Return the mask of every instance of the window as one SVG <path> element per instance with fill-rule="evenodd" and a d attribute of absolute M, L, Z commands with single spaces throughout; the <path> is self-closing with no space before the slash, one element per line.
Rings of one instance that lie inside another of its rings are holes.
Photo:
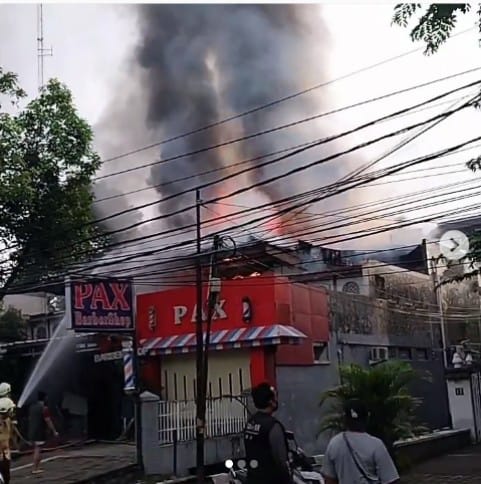
<path fill-rule="evenodd" d="M 425 348 L 420 348 L 416 349 L 416 359 L 419 360 L 428 360 L 429 358 L 428 350 Z"/>
<path fill-rule="evenodd" d="M 47 339 L 47 331 L 45 327 L 46 326 L 40 325 L 35 328 L 35 339 Z"/>
<path fill-rule="evenodd" d="M 329 353 L 329 346 L 327 342 L 315 342 L 313 345 L 314 362 L 317 363 L 328 363 L 330 362 Z"/>
<path fill-rule="evenodd" d="M 411 348 L 399 348 L 399 358 L 402 360 L 411 360 L 412 358 L 412 353 Z"/>
<path fill-rule="evenodd" d="M 385 289 L 385 281 L 384 277 L 377 275 L 375 275 L 375 286 L 382 291 L 386 290 Z"/>
<path fill-rule="evenodd" d="M 389 359 L 397 359 L 397 348 L 393 347 L 389 347 L 388 350 Z"/>
<path fill-rule="evenodd" d="M 355 282 L 352 281 L 348 282 L 343 285 L 342 292 L 346 293 L 355 294 L 360 294 L 360 288 L 358 284 Z"/>

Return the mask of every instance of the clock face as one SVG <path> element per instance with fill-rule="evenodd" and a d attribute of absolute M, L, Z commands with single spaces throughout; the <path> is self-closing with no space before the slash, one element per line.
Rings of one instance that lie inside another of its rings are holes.
<path fill-rule="evenodd" d="M 360 289 L 358 284 L 354 282 L 348 282 L 343 286 L 342 291 L 342 292 L 347 293 L 356 294 L 360 294 Z"/>

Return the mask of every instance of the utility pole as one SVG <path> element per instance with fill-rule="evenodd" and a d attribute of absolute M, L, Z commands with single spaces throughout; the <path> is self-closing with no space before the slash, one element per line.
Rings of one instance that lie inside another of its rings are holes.
<path fill-rule="evenodd" d="M 202 272 L 201 249 L 201 205 L 202 203 L 200 190 L 196 189 L 196 196 L 196 263 L 196 343 L 196 410 L 196 453 L 197 475 L 197 482 L 203 484 L 205 480 L 204 455 L 205 423 L 206 408 L 204 391 L 203 356 L 204 349 L 203 340 L 203 313 L 202 308 L 203 304 L 202 287 Z"/>
<path fill-rule="evenodd" d="M 203 394 L 206 400 L 207 396 L 208 374 L 208 358 L 212 321 L 219 298 L 221 287 L 221 281 L 218 274 L 217 259 L 217 252 L 220 248 L 221 242 L 221 238 L 218 234 L 214 236 L 213 246 L 210 264 L 210 266 L 208 300 L 206 332 L 205 341 L 205 345 L 203 350 L 204 354 L 203 367 L 203 373 L 204 381 Z"/>
<path fill-rule="evenodd" d="M 221 280 L 218 273 L 217 256 L 222 244 L 223 238 L 217 234 L 214 237 L 210 263 L 208 296 L 207 305 L 207 319 L 204 337 L 203 324 L 203 297 L 201 251 L 201 209 L 202 203 L 200 190 L 196 190 L 196 232 L 197 250 L 196 277 L 197 298 L 196 315 L 196 366 L 197 384 L 196 407 L 196 446 L 197 468 L 197 483 L 205 483 L 205 451 L 204 447 L 205 439 L 208 379 L 208 357 L 212 322 L 218 302 L 221 288 Z M 232 240 L 235 254 L 235 243 L 232 238 L 226 237 Z"/>
<path fill-rule="evenodd" d="M 436 301 L 438 303 L 440 324 L 442 345 L 443 360 L 445 369 L 448 366 L 447 355 L 446 337 L 445 330 L 444 311 L 442 298 L 442 294 L 440 290 L 438 278 L 437 268 L 437 264 L 433 256 L 431 259 L 431 270 Z"/>

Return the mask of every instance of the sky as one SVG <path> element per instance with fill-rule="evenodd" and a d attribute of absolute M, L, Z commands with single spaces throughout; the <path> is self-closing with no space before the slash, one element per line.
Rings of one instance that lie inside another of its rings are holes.
<path fill-rule="evenodd" d="M 44 35 L 46 48 L 53 47 L 53 56 L 45 58 L 45 78 L 58 77 L 72 89 L 78 110 L 93 126 L 99 139 L 106 136 L 101 131 L 109 112 L 113 95 L 122 92 L 122 84 L 129 75 L 129 58 L 138 40 L 137 22 L 133 10 L 126 5 L 50 4 L 44 5 Z M 422 46 L 411 42 L 407 30 L 391 25 L 392 5 L 368 4 L 325 3 L 319 10 L 319 17 L 328 30 L 328 61 L 321 67 L 330 80 Z M 332 109 L 465 70 L 481 65 L 481 58 L 476 29 L 451 39 L 436 55 L 426 57 L 421 50 L 371 70 L 333 83 L 322 89 L 323 105 Z M 37 92 L 36 21 L 37 7 L 31 4 L 12 5 L 2 4 L 0 8 L 0 66 L 18 73 L 21 84 L 31 97 Z M 347 202 L 351 207 L 389 197 L 400 197 L 428 188 L 436 189 L 445 184 L 472 180 L 475 187 L 477 177 L 464 168 L 463 163 L 479 152 L 470 151 L 424 164 L 420 172 L 392 177 L 387 182 L 368 188 L 360 188 Z M 445 148 L 479 135 L 480 112 L 470 109 L 441 124 L 383 161 L 376 168 L 385 167 Z M 327 124 L 332 134 L 354 127 L 376 117 L 383 115 L 478 78 L 480 73 L 472 74 L 381 102 L 342 112 L 328 118 Z M 351 135 L 345 142 L 349 145 L 359 143 L 410 122 L 415 122 L 448 109 L 450 103 Z M 417 217 L 479 202 L 478 197 L 429 209 L 421 206 L 415 211 L 405 214 L 407 218 Z M 382 240 L 383 245 L 395 245 L 405 241 L 409 243 L 427 234 L 425 228 L 409 236 L 409 231 L 393 232 Z M 398 137 L 362 151 L 362 163 L 383 154 L 403 139 Z M 124 177 L 116 185 L 116 189 L 132 189 L 144 185 L 146 174 L 141 171 L 134 176 Z M 367 241 L 345 242 L 350 248 L 377 246 L 380 241 Z M 135 205 L 152 199 L 152 194 L 142 194 L 128 200 Z M 459 30 L 467 29 L 475 22 L 472 16 L 460 21 Z M 103 152 L 103 143 L 98 142 L 101 156 L 110 156 L 116 152 Z M 115 166 L 123 168 L 133 161 L 128 159 Z M 460 97 L 458 93 L 448 98 L 453 102 Z M 106 206 L 107 212 L 115 209 L 115 204 Z M 142 126 L 137 121 L 135 129 L 141 130 Z M 153 213 L 146 210 L 144 217 Z"/>

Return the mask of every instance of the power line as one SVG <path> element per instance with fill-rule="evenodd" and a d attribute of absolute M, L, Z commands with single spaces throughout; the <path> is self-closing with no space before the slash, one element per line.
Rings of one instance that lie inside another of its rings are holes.
<path fill-rule="evenodd" d="M 156 249 L 144 252 L 139 254 L 139 253 L 126 257 L 119 257 L 119 259 L 112 263 L 100 263 L 94 267 L 98 267 L 121 263 L 124 263 L 129 260 L 144 256 L 149 256 L 175 248 L 179 248 L 186 247 L 193 243 L 190 241 L 185 241 L 187 242 L 177 243 L 170 246 L 164 247 L 161 249 Z M 441 153 L 436 153 L 429 158 L 437 157 Z M 457 147 L 454 147 L 444 151 L 447 151 L 457 149 Z M 148 238 L 151 236 L 147 236 L 140 238 L 143 239 Z M 416 162 L 423 161 L 416 158 Z M 379 175 L 380 176 L 386 176 L 386 173 Z M 247 223 L 243 225 L 248 225 Z"/>
<path fill-rule="evenodd" d="M 230 140 L 169 157 L 164 159 L 158 160 L 152 162 L 99 176 L 93 179 L 97 181 L 119 175 L 133 172 L 141 169 L 166 163 L 180 159 L 197 155 L 213 150 L 234 144 L 240 142 L 249 140 L 298 125 L 321 117 L 339 112 L 353 107 L 360 106 L 373 101 L 368 100 L 349 106 L 331 111 L 327 113 L 301 119 L 294 122 L 278 126 Z M 457 88 L 449 92 L 433 98 L 431 100 L 414 106 L 414 108 L 420 107 L 464 89 L 479 84 L 479 81 L 460 88 Z M 374 101 L 395 95 L 403 90 L 382 96 L 374 100 Z M 401 111 L 395 115 L 400 116 L 412 110 L 413 108 Z M 382 121 L 396 116 L 388 115 L 388 117 L 380 118 Z M 417 88 L 417 87 L 406 88 L 408 92 Z M 425 84 L 426 86 L 434 83 L 431 81 Z M 480 69 L 480 66 L 474 70 Z"/>
<path fill-rule="evenodd" d="M 227 123 L 234 120 L 238 119 L 296 98 L 300 96 L 354 76 L 400 59 L 404 57 L 423 50 L 422 48 L 416 48 L 388 58 L 370 65 L 345 74 L 329 81 L 323 82 L 309 88 L 259 106 L 235 115 L 225 118 L 224 119 L 166 139 L 158 142 L 117 155 L 103 160 L 104 163 L 110 162 L 128 156 L 142 152 L 164 144 L 184 138 Z M 453 37 L 464 34 L 474 29 L 474 27 L 459 32 L 453 35 Z"/>
<path fill-rule="evenodd" d="M 398 228 L 401 226 L 398 225 L 394 226 L 389 226 L 377 232 L 382 232 L 387 230 L 391 230 L 394 228 Z M 402 225 L 406 226 L 414 224 L 419 223 L 419 221 L 413 221 Z M 366 236 L 372 235 L 372 233 L 368 233 L 366 234 L 362 234 L 353 238 L 358 238 L 368 235 Z M 112 264 L 100 264 L 97 266 L 103 266 L 110 265 Z M 160 264 L 156 262 L 156 263 L 149 265 L 160 265 Z M 325 242 L 325 237 L 324 239 L 320 239 L 324 242 Z M 144 265 L 141 267 L 145 267 L 145 263 Z M 430 217 L 433 218 L 435 217 Z M 154 252 L 156 251 L 151 251 Z"/>
<path fill-rule="evenodd" d="M 465 103 L 459 108 L 453 109 L 432 117 L 427 120 L 410 125 L 374 139 L 357 145 L 347 150 L 342 151 L 320 159 L 303 166 L 297 167 L 285 173 L 259 181 L 246 188 L 242 188 L 223 196 L 216 197 L 208 202 L 216 202 L 265 185 L 327 162 L 339 157 L 353 152 L 379 142 L 393 137 L 442 118 L 447 117 L 457 112 L 470 106 L 475 102 L 475 97 L 473 99 Z M 202 184 L 197 188 L 204 189 L 215 184 L 219 183 L 256 169 L 262 168 L 299 154 L 309 149 L 333 140 L 338 139 L 376 124 L 382 119 L 389 119 L 399 112 L 408 112 L 410 107 L 397 112 L 369 122 L 340 134 L 329 137 L 307 147 L 296 150 L 288 154 L 260 164 L 255 167 L 250 167 L 239 171 L 233 174 L 227 175 L 214 182 L 209 182 Z M 146 203 L 136 207 L 129 208 L 111 215 L 99 219 L 91 224 L 104 222 L 111 219 L 131 212 L 140 209 L 146 208 L 155 205 L 191 192 L 191 189 L 162 198 L 162 200 Z M 160 220 L 173 216 L 178 215 L 188 210 L 195 208 L 195 204 L 181 209 L 151 218 L 150 221 Z M 146 221 L 141 221 L 122 228 L 110 231 L 105 234 L 110 235 L 135 228 L 146 223 Z M 481 81 L 477 81 L 469 84 L 469 88 L 481 82 Z M 420 104 L 424 104 L 430 101 L 426 101 Z"/>
<path fill-rule="evenodd" d="M 224 196 L 218 197 L 209 202 L 215 202 L 245 192 L 299 172 L 370 145 L 426 124 L 440 118 L 449 116 L 454 113 L 469 106 L 473 103 L 469 101 L 462 106 L 454 110 L 433 117 L 427 120 L 404 128 L 361 144 L 343 152 L 334 154 L 326 158 L 321 159 L 307 165 L 299 167 L 281 175 L 260 181 L 247 188 L 240 189 Z M 339 138 L 373 125 L 377 124 L 380 120 L 389 119 L 398 114 L 431 102 L 458 90 L 467 88 L 479 84 L 480 80 L 469 84 L 462 87 L 435 97 L 428 100 L 382 117 L 376 120 L 372 121 L 343 133 L 329 137 L 318 142 L 317 145 Z M 146 223 L 171 217 L 179 214 L 195 207 L 195 204 L 179 210 L 141 221 L 119 229 L 109 231 L 102 235 L 107 236 L 126 231 L 131 230 Z M 158 201 L 127 209 L 112 215 L 84 224 L 86 226 L 103 222 L 112 218 L 127 214 L 134 210 L 154 205 L 190 192 L 190 190 L 186 190 Z M 261 164 L 256 167 L 257 168 L 272 164 L 305 151 L 306 148 L 302 148 L 293 152 Z M 214 182 L 204 184 L 199 188 L 203 188 L 218 183 L 252 170 L 252 168 L 248 168 L 234 174 L 228 175 Z M 78 242 L 88 242 L 96 239 L 100 236 L 94 236 Z M 12 249 L 14 247 L 10 247 L 0 250 L 4 252 Z M 119 244 L 110 244 L 109 247 L 115 246 Z M 64 247 L 66 249 L 73 246 L 72 245 Z"/>

